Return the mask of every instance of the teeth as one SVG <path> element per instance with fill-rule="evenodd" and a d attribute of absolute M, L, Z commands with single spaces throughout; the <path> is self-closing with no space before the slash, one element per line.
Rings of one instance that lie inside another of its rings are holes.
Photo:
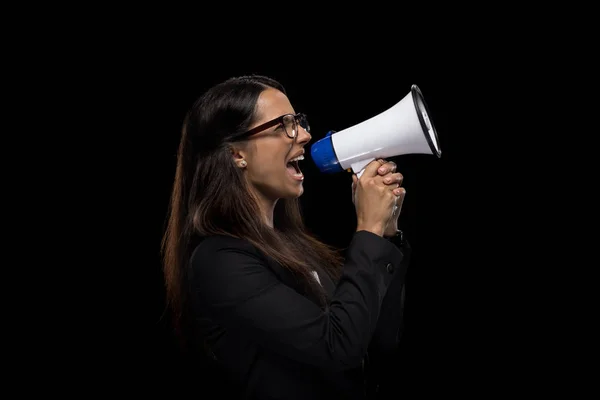
<path fill-rule="evenodd" d="M 302 155 L 299 156 L 290 160 L 289 161 L 289 162 L 298 161 L 304 160 L 304 156 Z"/>

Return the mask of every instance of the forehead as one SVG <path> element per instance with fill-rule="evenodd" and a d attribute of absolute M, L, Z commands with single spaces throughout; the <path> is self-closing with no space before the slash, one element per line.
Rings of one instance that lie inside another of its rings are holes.
<path fill-rule="evenodd" d="M 258 122 L 265 122 L 285 114 L 294 113 L 294 110 L 287 96 L 278 90 L 272 88 L 268 88 L 261 93 L 257 101 L 256 107 L 256 111 Z"/>

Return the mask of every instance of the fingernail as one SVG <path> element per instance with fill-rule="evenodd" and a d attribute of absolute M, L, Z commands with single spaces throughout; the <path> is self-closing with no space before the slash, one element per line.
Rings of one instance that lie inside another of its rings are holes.
<path fill-rule="evenodd" d="M 379 170 L 380 173 L 384 173 L 385 172 L 385 168 L 384 167 L 380 167 Z"/>

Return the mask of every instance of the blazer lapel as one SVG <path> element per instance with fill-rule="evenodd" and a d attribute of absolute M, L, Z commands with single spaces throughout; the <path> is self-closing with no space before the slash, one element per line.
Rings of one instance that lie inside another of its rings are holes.
<path fill-rule="evenodd" d="M 291 271 L 283 267 L 273 260 L 267 257 L 268 265 L 272 272 L 278 277 L 280 281 L 296 290 L 299 293 L 305 296 L 318 305 L 320 304 L 316 296 L 311 292 L 306 291 L 303 284 L 299 281 Z M 325 290 L 328 298 L 331 298 L 335 289 L 335 285 L 334 283 L 325 272 L 318 268 L 317 271 L 321 284 Z"/>
<path fill-rule="evenodd" d="M 336 286 L 334 282 L 329 276 L 327 273 L 326 273 L 319 267 L 320 268 L 316 268 L 321 284 L 325 290 L 327 294 L 328 298 L 330 298 L 333 296 Z"/>

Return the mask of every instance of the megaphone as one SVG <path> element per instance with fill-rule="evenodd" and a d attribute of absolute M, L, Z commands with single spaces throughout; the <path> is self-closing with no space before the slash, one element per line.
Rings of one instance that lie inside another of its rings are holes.
<path fill-rule="evenodd" d="M 326 136 L 313 144 L 311 148 L 311 155 L 314 162 L 322 173 L 334 173 L 346 170 L 356 173 L 359 179 L 368 163 L 376 159 L 408 154 L 427 154 L 441 157 L 441 149 L 436 130 L 429 116 L 429 110 L 421 91 L 418 86 L 413 84 L 410 91 L 403 99 L 387 110 L 369 119 L 340 131 L 329 131 Z"/>

